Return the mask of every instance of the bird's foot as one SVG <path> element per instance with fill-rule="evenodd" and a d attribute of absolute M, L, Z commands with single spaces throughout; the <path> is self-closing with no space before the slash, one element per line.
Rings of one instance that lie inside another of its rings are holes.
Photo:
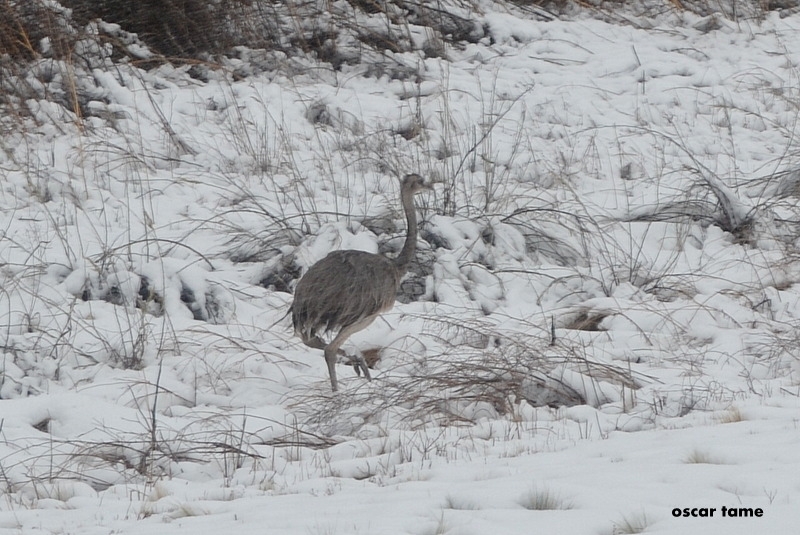
<path fill-rule="evenodd" d="M 365 360 L 362 355 L 359 353 L 354 355 L 348 355 L 347 357 L 349 361 L 348 363 L 352 365 L 357 375 L 360 377 L 363 371 L 364 376 L 368 381 L 372 380 L 369 370 Z"/>

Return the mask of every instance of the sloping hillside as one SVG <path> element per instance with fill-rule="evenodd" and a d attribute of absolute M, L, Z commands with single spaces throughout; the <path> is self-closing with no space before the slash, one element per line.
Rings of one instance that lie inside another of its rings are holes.
<path fill-rule="evenodd" d="M 798 260 L 800 17 L 792 7 L 728 16 L 675 9 L 613 11 L 487 3 L 356 2 L 252 4 L 227 0 L 204 12 L 126 12 L 113 3 L 61 3 L 8 3 L 0 9 L 11 22 L 0 40 L 0 348 L 0 533 L 482 533 L 668 533 L 790 533 L 797 520 L 800 275 Z M 416 171 L 435 184 L 419 197 L 419 249 L 393 309 L 344 345 L 371 362 L 372 383 L 339 365 L 340 392 L 332 394 L 322 353 L 300 344 L 287 313 L 298 278 L 330 251 L 349 248 L 396 256 L 406 231 L 398 197 L 400 176 Z M 713 515 L 679 518 L 674 508 L 717 508 Z"/>

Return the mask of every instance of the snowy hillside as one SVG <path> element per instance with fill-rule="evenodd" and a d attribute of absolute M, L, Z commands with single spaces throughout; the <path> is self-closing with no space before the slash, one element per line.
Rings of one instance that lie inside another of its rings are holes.
<path fill-rule="evenodd" d="M 137 37 L 110 23 L 94 22 L 74 46 L 76 63 L 49 53 L 49 40 L 34 44 L 39 53 L 20 69 L 1 62 L 0 252 L 0 533 L 459 534 L 794 533 L 800 516 L 800 143 L 800 14 L 772 12 L 745 20 L 674 12 L 658 17 L 599 18 L 579 13 L 563 20 L 488 2 L 475 12 L 453 10 L 466 25 L 461 39 L 441 40 L 422 24 L 404 24 L 406 48 L 363 51 L 340 35 L 337 58 L 242 47 L 207 63 L 158 61 Z M 296 282 L 309 267 L 337 248 L 398 254 L 406 231 L 398 196 L 400 176 L 419 172 L 435 186 L 417 197 L 420 236 L 417 253 L 394 308 L 343 346 L 371 362 L 372 382 L 339 365 L 340 391 L 332 394 L 322 351 L 306 348 L 294 334 L 288 312 Z M 381 13 L 358 20 L 380 32 Z M 709 508 L 683 519 L 675 509 Z"/>

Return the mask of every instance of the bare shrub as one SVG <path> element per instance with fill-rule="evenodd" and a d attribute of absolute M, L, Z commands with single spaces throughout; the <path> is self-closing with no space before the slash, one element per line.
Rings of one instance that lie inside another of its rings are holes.
<path fill-rule="evenodd" d="M 201 0 L 145 0 L 134 2 L 122 0 L 64 0 L 63 4 L 73 10 L 73 17 L 79 25 L 84 26 L 95 19 L 118 24 L 127 31 L 135 33 L 155 51 L 167 57 L 182 58 L 196 57 L 202 53 L 216 54 L 228 51 L 235 45 L 244 44 L 244 30 L 249 26 L 248 19 L 250 2 L 243 0 L 224 0 L 216 2 L 208 2 Z"/>
<path fill-rule="evenodd" d="M 624 515 L 618 521 L 612 522 L 612 535 L 633 535 L 645 532 L 652 522 L 643 510 L 641 512 Z"/>
<path fill-rule="evenodd" d="M 360 383 L 354 388 L 348 388 L 348 396 L 329 396 L 316 392 L 295 396 L 294 406 L 310 425 L 322 427 L 324 433 L 349 425 L 345 420 L 356 415 L 359 421 L 380 421 L 385 414 L 391 413 L 413 426 L 429 423 L 440 425 L 463 425 L 485 418 L 513 415 L 517 404 L 524 402 L 533 407 L 547 406 L 556 407 L 588 404 L 598 406 L 609 401 L 610 392 L 639 388 L 639 383 L 630 370 L 588 359 L 580 346 L 561 343 L 551 347 L 549 332 L 543 331 L 540 336 L 515 337 L 476 322 L 453 322 L 440 318 L 426 317 L 429 328 L 448 341 L 438 353 L 430 352 L 426 357 L 416 357 L 397 347 L 384 351 L 380 369 L 382 373 L 371 383 Z M 410 340 L 395 342 L 398 346 L 416 343 Z"/>
<path fill-rule="evenodd" d="M 565 498 L 558 492 L 545 488 L 531 487 L 519 500 L 519 504 L 526 509 L 539 511 L 550 510 L 566 510 L 574 508 L 574 504 L 570 500 Z"/>
<path fill-rule="evenodd" d="M 39 56 L 42 44 L 56 57 L 63 57 L 69 54 L 76 36 L 71 27 L 67 11 L 52 4 L 36 0 L 2 0 L 0 4 L 0 56 L 7 56 L 13 60 L 31 60 Z"/>

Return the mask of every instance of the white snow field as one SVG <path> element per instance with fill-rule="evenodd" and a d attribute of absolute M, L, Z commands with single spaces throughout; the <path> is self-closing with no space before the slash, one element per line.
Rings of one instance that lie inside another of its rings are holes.
<path fill-rule="evenodd" d="M 96 51 L 98 64 L 69 83 L 55 59 L 33 62 L 26 81 L 42 90 L 23 103 L 31 116 L 3 119 L 0 159 L 0 534 L 607 534 L 788 534 L 800 532 L 800 122 L 800 14 L 772 13 L 745 22 L 679 13 L 615 24 L 584 16 L 546 22 L 487 3 L 484 12 L 469 14 L 486 33 L 474 43 L 445 46 L 440 55 L 400 51 L 335 69 L 323 62 L 244 49 L 197 79 L 186 65 L 143 69 Z M 421 219 L 419 248 L 400 303 L 344 346 L 375 360 L 372 383 L 339 365 L 340 392 L 332 393 L 321 351 L 302 346 L 287 315 L 297 277 L 331 250 L 348 248 L 396 254 L 406 229 L 397 197 L 399 176 L 416 171 L 436 184 L 416 199 Z M 63 102 L 73 81 L 84 98 L 81 118 Z M 425 41 L 425 28 L 407 26 L 411 41 Z"/>

